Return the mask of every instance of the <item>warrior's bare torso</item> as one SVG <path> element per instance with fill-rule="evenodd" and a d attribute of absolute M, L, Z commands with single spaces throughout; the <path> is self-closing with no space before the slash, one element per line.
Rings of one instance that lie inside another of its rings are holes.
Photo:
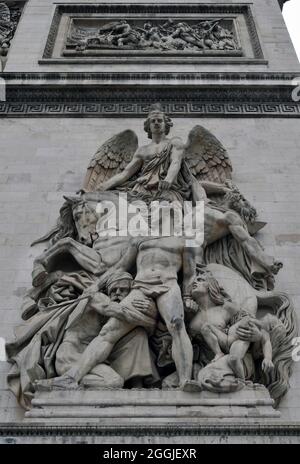
<path fill-rule="evenodd" d="M 140 246 L 136 261 L 137 267 L 137 274 L 136 279 L 143 280 L 152 279 L 159 276 L 163 281 L 169 279 L 175 278 L 177 281 L 177 274 L 180 270 L 182 266 L 183 258 L 182 260 L 184 242 L 182 239 L 171 237 L 164 237 L 164 238 L 149 240 L 142 242 Z"/>

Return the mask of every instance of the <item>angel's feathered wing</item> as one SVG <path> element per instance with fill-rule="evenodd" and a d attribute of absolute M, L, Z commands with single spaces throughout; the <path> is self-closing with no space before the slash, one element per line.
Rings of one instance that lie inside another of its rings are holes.
<path fill-rule="evenodd" d="M 101 184 L 122 171 L 131 160 L 138 147 L 138 139 L 135 133 L 130 130 L 126 130 L 114 136 L 104 143 L 98 150 L 92 159 L 88 167 L 83 187 L 87 191 L 96 191 L 101 185 Z"/>
<path fill-rule="evenodd" d="M 203 127 L 198 125 L 193 128 L 189 134 L 185 150 L 185 158 L 190 168 L 193 175 L 200 181 L 210 181 L 220 183 L 224 183 L 232 177 L 232 165 L 226 150 L 218 139 L 213 134 Z"/>

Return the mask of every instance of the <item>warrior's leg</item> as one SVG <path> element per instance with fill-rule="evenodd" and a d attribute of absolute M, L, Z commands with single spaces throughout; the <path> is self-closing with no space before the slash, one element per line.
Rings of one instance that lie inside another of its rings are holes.
<path fill-rule="evenodd" d="M 64 341 L 59 347 L 56 354 L 55 368 L 60 377 L 56 377 L 35 382 L 36 387 L 43 390 L 56 389 L 71 390 L 80 388 L 80 386 L 98 388 L 108 387 L 115 388 L 122 388 L 124 384 L 122 377 L 109 366 L 103 363 L 95 365 L 88 373 L 89 374 L 83 376 L 81 385 L 69 374 L 77 363 L 80 363 L 81 358 L 86 348 L 80 341 L 75 342 Z"/>
<path fill-rule="evenodd" d="M 182 386 L 191 379 L 193 358 L 193 351 L 191 342 L 186 330 L 184 319 L 184 311 L 180 289 L 176 281 L 168 283 L 170 284 L 170 290 L 157 298 L 157 307 L 167 326 L 168 330 L 172 337 L 172 356 L 174 360 L 179 377 L 180 385 Z"/>
<path fill-rule="evenodd" d="M 98 336 L 94 338 L 83 353 L 80 358 L 65 375 L 73 378 L 76 382 L 80 382 L 83 377 L 87 374 L 98 364 L 105 362 L 110 354 L 115 344 L 125 335 L 136 327 L 132 325 L 115 318 L 110 318 L 108 322 L 103 327 Z"/>
<path fill-rule="evenodd" d="M 100 254 L 91 248 L 88 247 L 77 242 L 71 238 L 63 238 L 35 259 L 32 275 L 33 281 L 33 286 L 38 286 L 42 284 L 46 277 L 48 272 L 51 271 L 56 258 L 66 253 L 70 254 L 78 263 L 82 268 L 93 273 L 99 273 L 99 270 L 103 265 Z"/>
<path fill-rule="evenodd" d="M 245 374 L 243 364 L 243 359 L 245 356 L 249 348 L 250 343 L 239 340 L 236 340 L 231 346 L 229 354 L 228 363 L 231 368 L 236 376 L 236 377 L 244 380 L 245 378 Z"/>

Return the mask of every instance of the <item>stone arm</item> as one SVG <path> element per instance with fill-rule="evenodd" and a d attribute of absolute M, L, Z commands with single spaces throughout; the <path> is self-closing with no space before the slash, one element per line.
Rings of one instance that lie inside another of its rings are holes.
<path fill-rule="evenodd" d="M 183 158 L 184 154 L 184 146 L 181 140 L 182 139 L 174 139 L 172 143 L 173 145 L 171 156 L 171 160 L 170 164 L 166 178 L 161 182 L 163 186 L 166 182 L 166 186 L 171 186 L 177 179 L 177 177 L 181 168 Z"/>
<path fill-rule="evenodd" d="M 276 261 L 271 257 L 265 254 L 264 250 L 262 248 L 256 240 L 256 239 L 250 236 L 248 231 L 245 227 L 240 217 L 235 213 L 231 212 L 227 212 L 224 216 L 225 223 L 226 223 L 230 232 L 233 236 L 241 245 L 254 260 L 270 273 L 277 274 L 281 267 L 282 267 L 282 263 Z"/>
<path fill-rule="evenodd" d="M 272 360 L 273 355 L 271 342 L 269 334 L 264 329 L 262 332 L 261 348 L 262 346 L 263 357 L 262 368 L 264 372 L 268 372 L 272 370 L 274 367 Z"/>
<path fill-rule="evenodd" d="M 121 185 L 131 179 L 140 169 L 142 165 L 142 161 L 140 157 L 139 156 L 139 152 L 136 152 L 131 161 L 125 168 L 123 171 L 116 175 L 112 177 L 107 181 L 102 184 L 101 189 L 102 191 L 109 190 L 110 190 Z"/>
<path fill-rule="evenodd" d="M 196 247 L 185 247 L 183 253 L 183 278 L 182 289 L 184 305 L 187 312 L 194 313 L 198 312 L 198 307 L 197 303 L 193 300 L 192 295 L 192 286 L 196 276 L 197 249 Z"/>
<path fill-rule="evenodd" d="M 204 189 L 207 194 L 207 195 L 218 194 L 226 194 L 226 193 L 230 192 L 230 189 L 222 184 L 217 183 L 209 181 L 201 181 L 200 183 L 201 185 Z"/>
<path fill-rule="evenodd" d="M 123 310 L 120 304 L 110 301 L 109 297 L 102 293 L 98 291 L 91 296 L 89 303 L 90 308 L 97 312 L 99 314 L 106 317 L 115 317 L 119 319 L 125 319 Z"/>

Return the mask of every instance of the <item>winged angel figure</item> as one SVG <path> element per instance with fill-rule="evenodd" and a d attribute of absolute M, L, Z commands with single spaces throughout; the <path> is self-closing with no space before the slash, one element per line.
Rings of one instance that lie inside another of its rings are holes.
<path fill-rule="evenodd" d="M 151 140 L 150 144 L 138 148 L 138 139 L 133 131 L 127 130 L 113 137 L 101 146 L 93 158 L 88 168 L 84 184 L 84 191 L 124 189 L 134 196 L 145 201 L 164 200 L 203 200 L 206 196 L 203 189 L 208 193 L 219 194 L 227 193 L 229 189 L 221 185 L 231 179 L 232 168 L 230 160 L 225 149 L 215 136 L 201 126 L 195 126 L 190 133 L 186 144 L 178 137 L 166 138 L 173 124 L 171 120 L 158 106 L 151 111 L 143 126 Z"/>
<path fill-rule="evenodd" d="M 204 127 L 197 125 L 190 131 L 186 145 L 179 137 L 167 138 L 173 124 L 169 116 L 164 113 L 159 105 L 154 105 L 144 124 L 144 128 L 151 140 L 150 144 L 138 148 L 138 139 L 133 131 L 127 130 L 111 138 L 99 148 L 88 167 L 82 192 L 108 191 L 115 190 L 126 191 L 129 197 L 149 202 L 156 200 L 182 203 L 186 200 L 205 202 L 205 233 L 203 249 L 229 235 L 238 243 L 242 251 L 248 254 L 252 261 L 249 280 L 255 275 L 266 275 L 271 276 L 279 271 L 281 264 L 265 254 L 252 235 L 266 224 L 258 222 L 256 211 L 232 183 L 232 165 L 226 150 L 219 140 Z"/>

